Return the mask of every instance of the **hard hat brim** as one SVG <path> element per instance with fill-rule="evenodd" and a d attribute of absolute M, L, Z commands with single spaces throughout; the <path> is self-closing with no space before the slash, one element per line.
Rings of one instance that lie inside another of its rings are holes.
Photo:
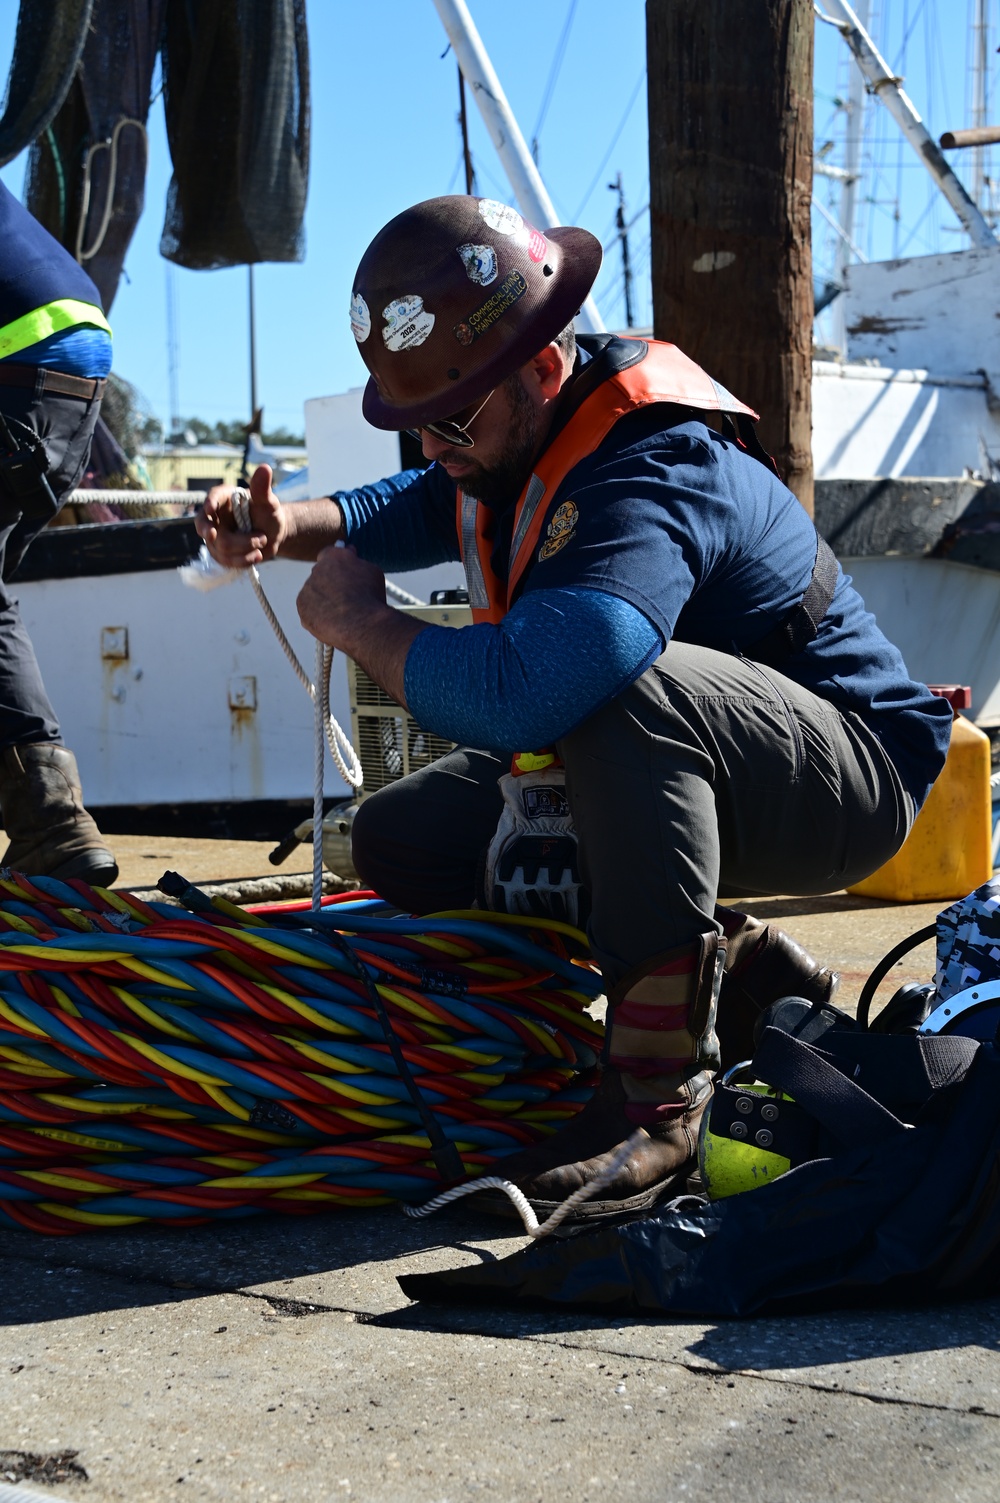
<path fill-rule="evenodd" d="M 556 338 L 575 316 L 596 280 L 604 256 L 600 242 L 590 232 L 577 227 L 564 226 L 545 230 L 543 234 L 560 248 L 562 255 L 558 276 L 554 278 L 551 292 L 537 314 L 501 354 L 446 390 L 418 403 L 394 404 L 384 400 L 373 378 L 369 378 L 363 394 L 362 412 L 369 424 L 381 430 L 400 431 L 452 416 L 488 393 Z"/>

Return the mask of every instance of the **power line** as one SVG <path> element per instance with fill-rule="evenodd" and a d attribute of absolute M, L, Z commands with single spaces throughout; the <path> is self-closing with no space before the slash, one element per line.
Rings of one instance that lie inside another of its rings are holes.
<path fill-rule="evenodd" d="M 570 0 L 567 17 L 554 54 L 532 138 L 531 148 L 533 157 L 537 165 L 539 138 L 554 92 L 565 54 L 578 0 Z"/>
<path fill-rule="evenodd" d="M 640 74 L 618 126 L 585 195 L 573 216 L 573 223 L 578 222 L 582 213 L 601 178 L 627 122 L 646 76 L 645 65 Z"/>

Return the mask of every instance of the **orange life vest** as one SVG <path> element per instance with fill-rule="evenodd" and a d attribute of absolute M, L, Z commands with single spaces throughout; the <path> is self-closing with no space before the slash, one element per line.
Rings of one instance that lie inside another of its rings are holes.
<path fill-rule="evenodd" d="M 620 340 L 621 346 L 636 346 L 636 357 L 600 383 L 583 401 L 540 458 L 519 499 L 514 519 L 507 580 L 500 579 L 491 563 L 496 516 L 488 507 L 458 490 L 456 524 L 474 622 L 497 623 L 507 614 L 519 584 L 534 558 L 551 501 L 568 473 L 599 446 L 616 422 L 633 411 L 653 403 L 670 403 L 704 411 L 724 412 L 755 422 L 757 414 L 725 390 L 676 346 L 658 341 Z"/>

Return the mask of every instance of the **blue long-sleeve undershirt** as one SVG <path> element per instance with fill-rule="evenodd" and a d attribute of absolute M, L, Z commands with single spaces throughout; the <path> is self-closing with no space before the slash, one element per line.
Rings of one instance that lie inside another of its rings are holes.
<path fill-rule="evenodd" d="M 359 554 L 387 572 L 402 572 L 460 558 L 455 521 L 454 486 L 435 465 L 429 471 L 409 470 L 348 492 L 336 492 L 330 497 L 341 507 L 347 540 L 358 547 Z"/>
<path fill-rule="evenodd" d="M 498 625 L 482 624 L 462 628 L 428 627 L 413 640 L 405 664 L 405 694 L 412 715 L 428 730 L 463 745 L 507 754 L 549 746 L 634 682 L 665 647 L 660 633 L 638 609 L 617 596 L 586 588 L 555 588 L 525 593 Z"/>

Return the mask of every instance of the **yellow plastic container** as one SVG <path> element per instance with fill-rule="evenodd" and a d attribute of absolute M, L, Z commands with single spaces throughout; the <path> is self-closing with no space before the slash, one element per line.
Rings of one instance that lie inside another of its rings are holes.
<path fill-rule="evenodd" d="M 956 710 L 949 751 L 943 768 L 900 851 L 876 872 L 848 889 L 851 893 L 901 902 L 951 900 L 963 897 L 993 876 L 990 774 L 990 741 L 986 734 Z M 949 692 L 944 695 L 955 703 L 956 693 Z"/>

